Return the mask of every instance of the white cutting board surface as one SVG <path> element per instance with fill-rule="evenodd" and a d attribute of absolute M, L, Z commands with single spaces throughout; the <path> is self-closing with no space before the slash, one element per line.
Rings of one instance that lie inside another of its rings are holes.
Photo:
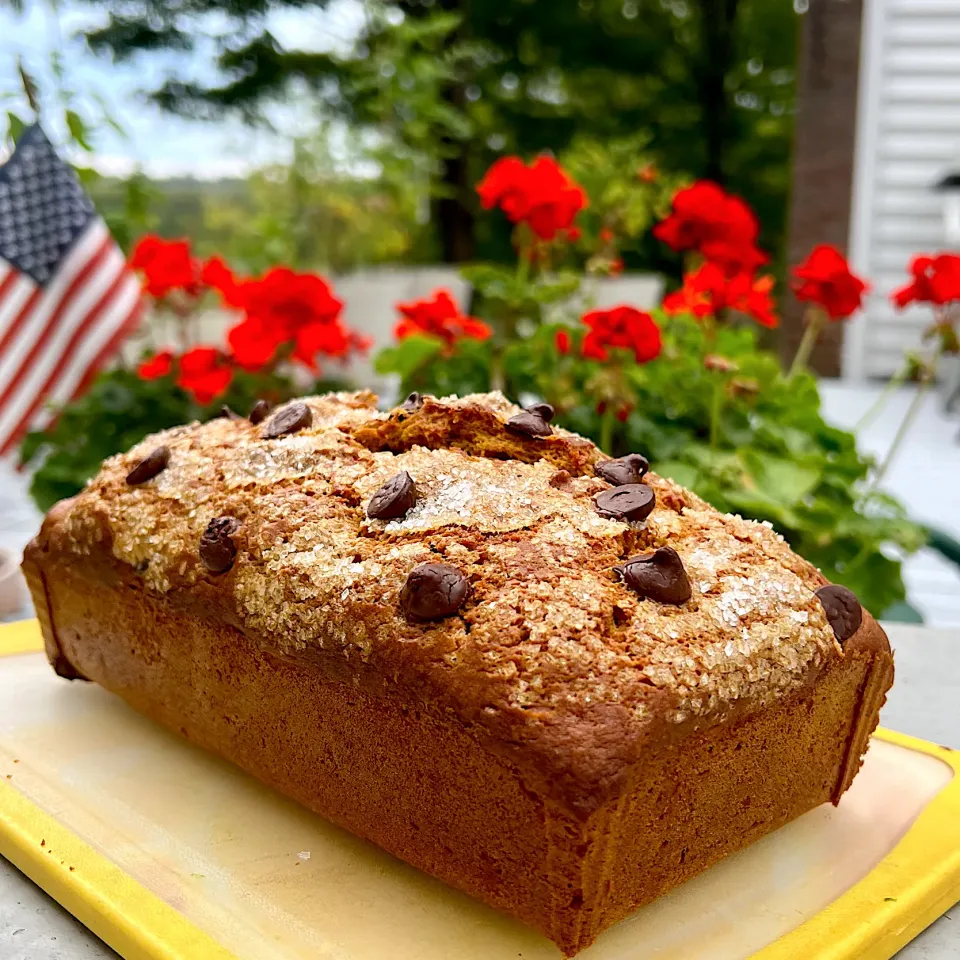
<path fill-rule="evenodd" d="M 559 960 L 559 951 L 539 934 L 408 866 L 277 795 L 252 778 L 163 731 L 93 684 L 67 683 L 55 677 L 41 654 L 21 654 L 0 660 L 0 775 L 11 774 L 7 782 L 244 960 Z M 868 873 L 895 845 L 928 802 L 952 778 L 951 768 L 933 757 L 877 739 L 871 747 L 862 772 L 837 809 L 826 804 L 707 872 L 605 933 L 581 960 L 732 960 L 747 957 L 811 917 Z"/>

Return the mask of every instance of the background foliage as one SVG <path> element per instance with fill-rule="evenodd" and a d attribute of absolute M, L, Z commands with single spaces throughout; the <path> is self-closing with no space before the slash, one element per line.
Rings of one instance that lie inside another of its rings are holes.
<path fill-rule="evenodd" d="M 327 7 L 326 0 L 234 0 L 227 6 L 216 0 L 127 0 L 109 5 L 107 22 L 86 35 L 92 51 L 118 60 L 161 51 L 215 50 L 218 73 L 206 83 L 169 76 L 149 93 L 163 108 L 203 120 L 234 113 L 253 123 L 269 124 L 278 102 L 293 98 L 361 135 L 353 154 L 397 173 L 397 181 L 417 187 L 421 203 L 432 208 L 425 237 L 408 241 L 400 255 L 454 261 L 509 258 L 509 234 L 497 220 L 478 220 L 474 185 L 497 153 L 563 149 L 579 136 L 613 140 L 644 131 L 657 166 L 691 178 L 706 176 L 723 182 L 750 202 L 765 226 L 761 244 L 779 254 L 783 246 L 792 123 L 798 15 L 785 0 L 582 0 L 577 4 L 535 0 L 506 4 L 496 0 L 409 0 L 365 3 L 363 25 L 352 44 L 325 51 L 284 48 L 268 28 L 269 13 L 293 6 L 301 10 Z M 648 240 L 627 253 L 627 268 L 677 266 Z M 332 266 L 319 250 L 299 249 L 310 260 L 294 266 Z M 248 200 L 261 211 L 270 209 L 263 194 Z M 181 228 L 203 248 L 203 233 Z M 376 258 L 388 251 L 372 250 L 362 256 Z M 339 172 L 340 179 L 357 180 L 354 173 Z"/>
<path fill-rule="evenodd" d="M 76 494 L 99 469 L 103 460 L 140 442 L 146 435 L 175 426 L 220 415 L 224 405 L 245 417 L 258 399 L 281 402 L 302 393 L 304 388 L 285 375 L 237 373 L 224 395 L 205 406 L 198 405 L 168 377 L 146 381 L 131 370 L 115 368 L 98 376 L 86 394 L 60 411 L 57 419 L 49 429 L 28 434 L 20 449 L 21 462 L 33 462 L 36 467 L 31 479 L 30 493 L 39 508 L 44 512 L 59 500 Z M 306 389 L 315 392 L 343 389 L 344 383 L 333 380 L 323 380 Z"/>
<path fill-rule="evenodd" d="M 797 552 L 820 568 L 828 579 L 849 586 L 876 615 L 906 597 L 900 574 L 900 555 L 918 549 L 926 540 L 925 532 L 910 521 L 897 501 L 870 487 L 871 460 L 858 453 L 854 434 L 830 426 L 822 418 L 816 379 L 807 373 L 787 381 L 774 354 L 758 349 L 755 330 L 749 327 L 724 327 L 709 341 L 702 326 L 685 317 L 657 317 L 665 339 L 663 355 L 651 364 L 626 366 L 635 405 L 615 435 L 614 454 L 642 451 L 657 471 L 691 489 L 720 510 L 771 522 Z M 582 402 L 596 392 L 585 382 L 598 373 L 594 366 L 561 357 L 555 367 L 550 362 L 554 328 L 545 327 L 529 342 L 519 345 L 510 361 L 517 390 L 535 392 L 557 403 L 563 421 L 572 429 L 599 440 L 603 425 L 595 404 Z M 728 374 L 705 368 L 704 357 L 717 353 L 736 366 Z M 722 399 L 716 437 L 710 437 L 711 409 L 719 388 Z"/>
<path fill-rule="evenodd" d="M 474 307 L 495 329 L 489 341 L 461 340 L 452 351 L 428 337 L 411 337 L 382 353 L 378 368 L 399 374 L 403 388 L 444 394 L 501 387 L 514 396 L 543 396 L 557 407 L 559 421 L 606 444 L 612 453 L 643 450 L 657 467 L 721 508 L 768 520 L 829 577 L 850 586 L 875 613 L 904 597 L 897 556 L 918 547 L 924 536 L 895 502 L 871 489 L 869 461 L 857 454 L 854 437 L 823 422 L 815 381 L 804 375 L 787 383 L 774 357 L 758 349 L 753 330 L 723 326 L 708 343 L 704 328 L 682 319 L 660 317 L 665 349 L 659 361 L 641 366 L 621 357 L 609 367 L 557 350 L 555 338 L 590 302 L 581 274 L 613 273 L 614 263 L 680 274 L 680 258 L 652 239 L 649 230 L 679 183 L 706 176 L 721 182 L 757 210 L 763 230 L 760 242 L 782 266 L 792 126 L 798 16 L 791 3 L 774 0 L 595 0 L 556 4 L 545 0 L 407 0 L 365 3 L 362 27 L 351 41 L 323 51 L 283 47 L 269 29 L 270 15 L 289 9 L 321 10 L 327 0 L 116 0 L 86 40 L 96 54 L 116 59 L 146 57 L 159 50 L 215 56 L 217 70 L 203 81 L 170 75 L 147 92 L 164 109 L 202 120 L 237 114 L 254 126 L 274 122 L 277 104 L 295 102 L 312 121 L 290 144 L 290 161 L 254 172 L 244 179 L 152 181 L 140 172 L 124 180 L 98 176 L 87 161 L 100 128 L 116 123 L 96 97 L 79 95 L 56 58 L 43 116 L 70 150 L 85 185 L 124 248 L 145 231 L 191 238 L 199 255 L 222 254 L 242 271 L 257 273 L 274 264 L 339 272 L 377 262 L 475 261 L 466 273 L 477 294 Z M 45 433 L 29 435 L 22 454 L 41 463 L 32 490 L 42 508 L 77 490 L 103 459 L 155 430 L 215 413 L 223 401 L 244 414 L 257 395 L 283 399 L 300 390 L 282 375 L 237 375 L 227 396 L 202 409 L 167 378 L 146 382 L 121 368 L 107 373 Z M 474 186 L 494 157 L 508 151 L 528 156 L 545 149 L 557 153 L 593 201 L 578 221 L 584 235 L 531 284 L 514 269 L 510 228 L 502 217 L 480 217 Z M 8 147 L 32 117 L 21 90 L 0 90 L 0 127 Z M 736 368 L 723 373 L 703 366 L 706 355 L 717 350 Z"/>

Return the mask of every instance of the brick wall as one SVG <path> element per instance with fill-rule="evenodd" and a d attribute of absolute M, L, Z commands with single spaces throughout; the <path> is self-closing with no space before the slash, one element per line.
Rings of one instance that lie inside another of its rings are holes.
<path fill-rule="evenodd" d="M 817 243 L 831 243 L 846 253 L 851 209 L 861 29 L 862 0 L 809 0 L 809 8 L 802 21 L 799 63 L 793 178 L 788 241 L 788 265 L 799 263 Z M 843 324 L 831 324 L 822 336 L 810 365 L 822 375 L 837 376 L 841 371 Z M 785 299 L 781 349 L 786 362 L 792 358 L 802 333 L 802 306 L 789 293 Z"/>

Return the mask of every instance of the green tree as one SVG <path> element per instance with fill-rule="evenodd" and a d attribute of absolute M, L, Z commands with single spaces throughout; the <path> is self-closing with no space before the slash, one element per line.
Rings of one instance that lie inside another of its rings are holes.
<path fill-rule="evenodd" d="M 498 0 L 402 0 L 396 3 L 367 2 L 364 25 L 346 53 L 285 49 L 268 29 L 268 13 L 282 9 L 318 10 L 326 0 L 189 0 L 122 0 L 114 3 L 106 23 L 86 35 L 92 50 L 118 59 L 161 49 L 197 52 L 209 38 L 212 13 L 228 13 L 215 40 L 220 78 L 207 84 L 170 78 L 151 92 L 163 108 L 203 119 L 234 112 L 253 122 L 264 121 L 274 103 L 293 90 L 310 90 L 329 114 L 375 132 L 382 146 L 429 174 L 442 259 L 454 261 L 506 253 L 507 234 L 476 227 L 473 186 L 494 155 L 508 149 L 526 153 L 562 149 L 578 134 L 613 138 L 645 129 L 651 133 L 651 150 L 665 170 L 718 179 L 745 196 L 760 213 L 766 245 L 779 251 L 784 233 L 798 16 L 785 0 L 583 0 L 576 4 L 534 0 L 506 5 Z M 651 245 L 645 254 L 648 262 L 663 253 Z"/>

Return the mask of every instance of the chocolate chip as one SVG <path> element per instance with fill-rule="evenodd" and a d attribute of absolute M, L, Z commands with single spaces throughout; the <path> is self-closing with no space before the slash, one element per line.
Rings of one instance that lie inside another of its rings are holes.
<path fill-rule="evenodd" d="M 268 420 L 264 429 L 264 437 L 274 439 L 310 427 L 312 423 L 312 414 L 310 408 L 302 402 L 290 403 L 275 414 Z"/>
<path fill-rule="evenodd" d="M 648 459 L 638 454 L 629 454 L 620 458 L 601 462 L 595 466 L 595 474 L 614 486 L 620 486 L 639 483 L 650 468 Z"/>
<path fill-rule="evenodd" d="M 415 483 L 408 472 L 401 471 L 379 488 L 372 497 L 367 506 L 367 516 L 374 519 L 394 519 L 402 517 L 416 504 L 417 493 Z"/>
<path fill-rule="evenodd" d="M 541 418 L 544 422 L 550 422 L 555 415 L 555 411 L 552 405 L 544 402 L 539 402 L 526 407 L 525 411 Z"/>
<path fill-rule="evenodd" d="M 423 406 L 424 398 L 419 392 L 414 391 L 408 395 L 401 406 L 404 411 L 411 412 L 415 412 Z"/>
<path fill-rule="evenodd" d="M 201 537 L 199 545 L 199 557 L 205 568 L 215 574 L 225 573 L 233 566 L 237 553 L 237 549 L 231 537 L 240 529 L 241 523 L 233 517 L 225 516 L 212 519 Z"/>
<path fill-rule="evenodd" d="M 273 405 L 265 400 L 259 398 L 254 405 L 250 413 L 248 418 L 251 423 L 256 425 L 262 422 L 269 416 L 273 409 Z"/>
<path fill-rule="evenodd" d="M 855 634 L 862 624 L 862 607 L 856 595 L 848 589 L 839 585 L 827 585 L 817 590 L 816 594 L 822 605 L 827 619 L 839 643 L 843 643 Z"/>
<path fill-rule="evenodd" d="M 626 521 L 641 521 L 647 518 L 654 508 L 656 501 L 653 489 L 642 483 L 630 483 L 601 492 L 594 498 L 596 507 L 601 516 Z"/>
<path fill-rule="evenodd" d="M 615 568 L 625 584 L 636 592 L 641 598 L 650 599 L 660 603 L 679 605 L 690 599 L 691 595 L 690 582 L 680 557 L 672 547 L 662 547 L 650 554 L 640 555 L 629 559 L 626 563 Z"/>
<path fill-rule="evenodd" d="M 414 620 L 427 621 L 442 619 L 456 612 L 464 604 L 469 592 L 469 583 L 458 569 L 448 564 L 434 563 L 424 563 L 413 569 L 409 575 L 400 595 L 401 606 L 407 617 Z"/>
<path fill-rule="evenodd" d="M 553 432 L 551 426 L 540 416 L 527 410 L 510 418 L 506 424 L 507 429 L 515 433 L 534 438 L 549 436 Z"/>
<path fill-rule="evenodd" d="M 131 485 L 139 485 L 155 477 L 167 467 L 170 459 L 170 449 L 164 445 L 155 449 L 138 463 L 126 476 L 126 484 Z"/>

